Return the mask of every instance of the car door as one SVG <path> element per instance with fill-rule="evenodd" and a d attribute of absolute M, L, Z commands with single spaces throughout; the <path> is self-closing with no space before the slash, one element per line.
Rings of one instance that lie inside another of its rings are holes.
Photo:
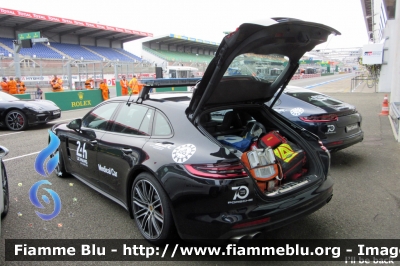
<path fill-rule="evenodd" d="M 85 179 L 94 185 L 98 186 L 97 178 L 96 177 L 98 172 L 96 158 L 97 150 L 97 146 L 105 131 L 111 118 L 119 104 L 116 102 L 110 102 L 96 108 L 88 113 L 82 120 L 82 124 L 81 131 L 76 131 L 70 132 L 67 137 L 66 143 L 70 160 L 70 171 L 80 177 Z M 90 132 L 95 134 L 89 134 Z"/>
<path fill-rule="evenodd" d="M 99 181 L 102 189 L 115 198 L 123 201 L 126 194 L 125 181 L 128 177 L 132 168 L 142 163 L 146 159 L 146 154 L 142 148 L 146 142 L 150 137 L 150 133 L 154 110 L 143 105 L 132 103 L 129 105 L 123 103 L 117 114 L 111 124 L 109 129 L 104 134 L 98 144 L 97 164 Z"/>

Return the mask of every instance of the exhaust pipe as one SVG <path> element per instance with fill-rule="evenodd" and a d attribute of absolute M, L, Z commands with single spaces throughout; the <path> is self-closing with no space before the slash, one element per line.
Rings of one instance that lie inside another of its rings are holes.
<path fill-rule="evenodd" d="M 239 243 L 242 239 L 247 239 L 246 237 L 249 235 L 240 235 L 238 236 L 233 237 L 232 236 L 231 241 L 235 243 Z"/>
<path fill-rule="evenodd" d="M 263 234 L 260 232 L 255 232 L 255 233 L 248 235 L 252 238 L 249 239 L 255 239 L 261 236 Z"/>
<path fill-rule="evenodd" d="M 231 238 L 231 241 L 235 242 L 233 243 L 238 243 L 243 240 L 247 240 L 256 238 L 260 236 L 261 234 L 261 232 L 256 232 L 249 234 L 245 235 L 241 235 L 237 236 Z"/>

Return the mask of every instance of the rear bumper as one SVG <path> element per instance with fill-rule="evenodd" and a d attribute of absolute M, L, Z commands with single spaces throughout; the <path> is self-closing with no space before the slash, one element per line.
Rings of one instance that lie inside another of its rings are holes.
<path fill-rule="evenodd" d="M 179 215 L 181 219 L 185 217 L 184 221 L 176 221 L 177 228 L 179 233 L 182 238 L 195 240 L 228 239 L 238 236 L 252 234 L 257 232 L 268 231 L 290 224 L 316 211 L 325 205 L 332 198 L 333 192 L 333 181 L 329 176 L 324 182 L 288 199 L 276 202 L 266 203 L 258 201 L 234 210 L 222 210 L 218 213 L 200 214 Z M 259 224 L 238 229 L 233 228 L 235 224 L 240 223 L 252 222 L 259 220 L 267 221 Z"/>
<path fill-rule="evenodd" d="M 354 134 L 348 137 L 334 140 L 324 141 L 323 139 L 323 143 L 326 148 L 332 151 L 335 151 L 346 148 L 355 144 L 363 141 L 364 134 L 363 131 L 361 131 L 356 134 Z"/>

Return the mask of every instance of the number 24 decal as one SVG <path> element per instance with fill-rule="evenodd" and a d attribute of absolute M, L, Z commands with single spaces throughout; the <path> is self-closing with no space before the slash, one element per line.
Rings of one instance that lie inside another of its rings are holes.
<path fill-rule="evenodd" d="M 86 144 L 87 143 L 83 143 L 82 147 L 80 141 L 77 141 L 77 145 L 78 145 L 76 152 L 76 156 L 79 157 L 84 158 L 82 159 L 87 159 L 87 155 L 86 146 L 85 148 Z"/>

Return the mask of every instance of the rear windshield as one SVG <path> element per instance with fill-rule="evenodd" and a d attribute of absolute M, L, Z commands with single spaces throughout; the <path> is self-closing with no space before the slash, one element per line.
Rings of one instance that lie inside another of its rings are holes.
<path fill-rule="evenodd" d="M 223 76 L 251 76 L 256 78 L 260 81 L 271 83 L 275 81 L 283 72 L 288 63 L 289 59 L 283 55 L 275 54 L 271 54 L 265 55 L 250 53 L 245 53 L 247 54 L 242 54 L 236 57 L 232 62 Z"/>
<path fill-rule="evenodd" d="M 340 100 L 334 99 L 326 95 L 321 94 L 310 91 L 311 92 L 286 92 L 286 94 L 296 98 L 317 106 L 322 107 L 336 106 L 344 104 Z"/>

